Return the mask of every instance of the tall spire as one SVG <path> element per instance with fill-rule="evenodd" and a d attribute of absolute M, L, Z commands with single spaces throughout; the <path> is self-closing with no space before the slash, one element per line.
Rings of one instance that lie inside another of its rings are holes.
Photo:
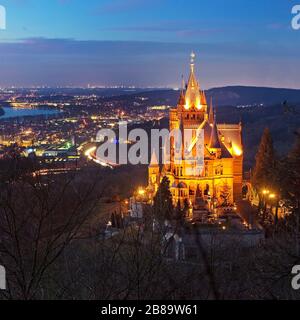
<path fill-rule="evenodd" d="M 195 56 L 195 54 L 192 50 L 190 57 L 191 57 L 190 63 L 191 73 L 195 72 L 194 71 Z"/>
<path fill-rule="evenodd" d="M 185 83 L 183 74 L 182 73 L 181 80 L 181 91 L 184 92 L 185 88 Z"/>
<path fill-rule="evenodd" d="M 155 167 L 159 166 L 159 165 L 156 154 L 155 150 L 153 149 L 152 155 L 151 156 L 150 167 Z"/>
<path fill-rule="evenodd" d="M 196 79 L 194 72 L 195 55 L 193 51 L 191 54 L 190 67 L 190 74 L 189 78 L 186 92 L 185 97 L 186 102 L 185 107 L 187 109 L 194 108 L 200 109 L 201 107 L 201 97 L 199 85 Z"/>
<path fill-rule="evenodd" d="M 183 75 L 182 76 L 182 81 L 180 95 L 179 99 L 178 104 L 184 106 L 186 104 L 185 100 L 184 91 L 185 87 L 185 83 Z"/>
<path fill-rule="evenodd" d="M 214 112 L 213 107 L 212 96 L 210 100 L 210 104 L 209 119 L 209 124 L 212 126 L 214 122 Z"/>
<path fill-rule="evenodd" d="M 214 114 L 214 119 L 212 124 L 212 128 L 210 140 L 209 147 L 213 149 L 219 149 L 221 148 L 221 144 L 219 138 L 216 122 L 216 114 Z"/>
<path fill-rule="evenodd" d="M 201 90 L 201 105 L 205 105 L 206 107 L 207 103 L 206 100 L 206 96 L 204 90 Z"/>

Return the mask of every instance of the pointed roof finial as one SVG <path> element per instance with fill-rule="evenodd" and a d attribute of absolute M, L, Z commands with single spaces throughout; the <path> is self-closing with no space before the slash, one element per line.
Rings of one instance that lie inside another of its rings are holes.
<path fill-rule="evenodd" d="M 182 105 L 181 106 L 185 105 L 185 94 L 184 96 L 185 84 L 184 77 L 182 74 L 182 81 L 180 94 L 179 98 L 178 105 Z"/>
<path fill-rule="evenodd" d="M 210 140 L 209 147 L 214 149 L 218 149 L 221 148 L 221 144 L 219 138 L 217 126 L 216 121 L 216 114 L 214 111 L 214 119 L 212 124 L 212 128 Z"/>
<path fill-rule="evenodd" d="M 181 91 L 183 92 L 185 88 L 185 83 L 183 74 L 182 73 L 181 80 Z"/>
<path fill-rule="evenodd" d="M 194 70 L 195 57 L 196 57 L 195 53 L 192 51 L 190 56 L 191 60 L 190 59 L 191 72 L 195 71 Z"/>
<path fill-rule="evenodd" d="M 212 98 L 211 96 L 210 103 L 209 117 L 209 121 L 210 125 L 213 125 L 214 121 L 214 116 L 213 103 Z"/>

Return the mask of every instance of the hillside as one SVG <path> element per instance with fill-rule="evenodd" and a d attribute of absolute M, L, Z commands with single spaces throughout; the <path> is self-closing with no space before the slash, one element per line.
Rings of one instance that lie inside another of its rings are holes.
<path fill-rule="evenodd" d="M 259 87 L 233 86 L 227 87 L 213 88 L 206 91 L 208 101 L 212 96 L 217 106 L 226 106 L 230 105 L 234 106 L 243 105 L 252 105 L 257 104 L 270 105 L 282 102 L 286 100 L 292 103 L 300 103 L 300 90 L 292 89 L 269 88 Z M 157 90 L 153 91 L 144 92 L 123 96 L 127 99 L 133 99 L 137 97 L 144 97 L 148 98 L 147 104 L 164 104 L 174 106 L 177 102 L 179 93 L 175 90 Z"/>

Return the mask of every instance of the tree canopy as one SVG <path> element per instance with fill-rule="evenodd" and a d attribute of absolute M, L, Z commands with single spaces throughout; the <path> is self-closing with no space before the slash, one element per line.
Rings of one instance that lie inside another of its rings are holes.
<path fill-rule="evenodd" d="M 155 214 L 160 218 L 169 219 L 171 219 L 173 212 L 172 193 L 171 195 L 170 188 L 170 183 L 168 178 L 167 177 L 163 177 L 157 192 L 154 198 L 154 204 L 153 206 Z"/>

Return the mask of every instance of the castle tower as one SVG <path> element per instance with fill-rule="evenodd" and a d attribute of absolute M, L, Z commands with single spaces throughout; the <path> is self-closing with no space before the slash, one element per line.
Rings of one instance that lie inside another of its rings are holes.
<path fill-rule="evenodd" d="M 206 203 L 208 207 L 211 207 L 211 196 L 221 206 L 224 193 L 228 194 L 228 202 L 233 202 L 235 198 L 238 198 L 242 179 L 242 172 L 243 150 L 241 138 L 241 124 L 217 124 L 216 116 L 211 98 L 209 114 L 205 92 L 201 89 L 196 77 L 195 66 L 195 54 L 191 53 L 190 72 L 186 88 L 184 81 L 179 96 L 177 107 L 170 109 L 169 126 L 169 130 L 179 129 L 183 143 L 181 151 L 183 153 L 181 162 L 175 161 L 175 152 L 179 150 L 173 136 L 170 140 L 170 164 L 164 165 L 161 173 L 156 155 L 152 153 L 152 158 L 149 167 L 149 187 L 155 193 L 158 187 L 161 176 L 167 176 L 170 182 L 170 188 L 175 206 L 178 202 L 182 203 L 187 200 L 194 205 L 201 203 Z M 194 162 L 187 158 L 190 154 L 195 160 L 199 155 L 200 151 L 204 161 L 201 170 L 197 170 L 196 161 Z M 199 151 L 196 144 L 202 143 L 203 148 Z M 199 132 L 201 131 L 203 140 L 199 140 L 200 138 Z M 186 131 L 190 134 L 187 136 Z"/>

